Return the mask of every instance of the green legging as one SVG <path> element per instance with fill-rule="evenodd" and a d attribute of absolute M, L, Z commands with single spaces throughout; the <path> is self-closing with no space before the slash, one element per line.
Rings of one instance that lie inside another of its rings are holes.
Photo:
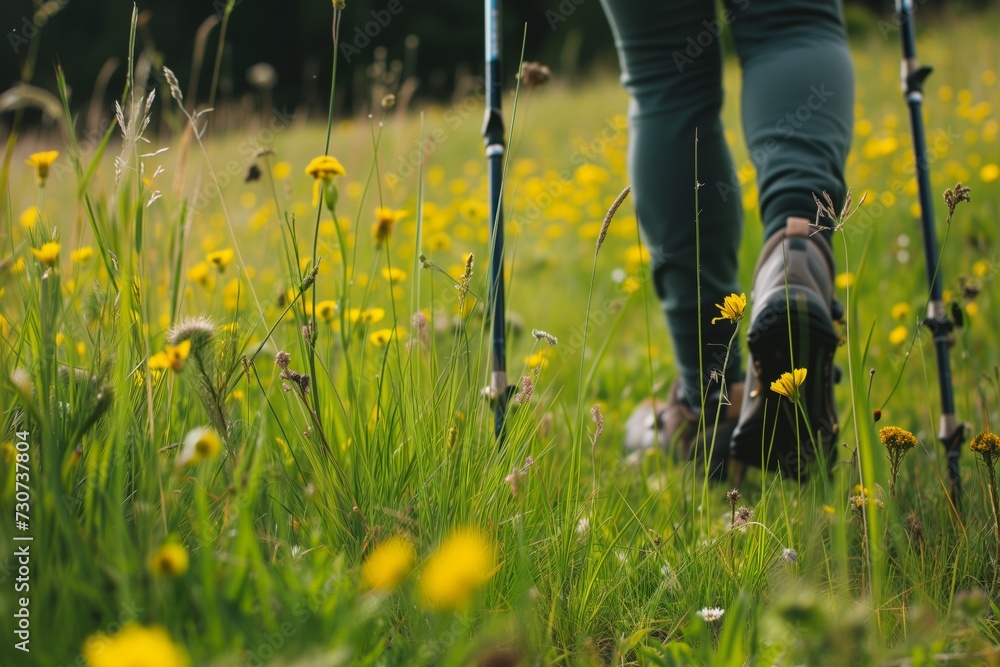
<path fill-rule="evenodd" d="M 827 191 L 839 208 L 845 194 L 844 169 L 852 132 L 854 77 L 840 6 L 837 0 L 726 0 L 718 11 L 714 0 L 601 0 L 616 40 L 624 86 L 631 96 L 629 164 L 636 212 L 651 258 L 654 285 L 667 318 L 686 400 L 697 408 L 701 377 L 708 393 L 713 372 L 719 372 L 734 325 L 710 322 L 726 294 L 751 291 L 737 284 L 737 266 L 742 224 L 742 197 L 720 118 L 723 95 L 719 35 L 724 24 L 730 26 L 743 72 L 741 116 L 749 154 L 756 170 L 760 211 L 766 237 L 780 229 L 788 216 L 815 217 L 814 195 Z M 695 193 L 695 134 L 698 138 L 697 165 L 701 249 L 702 361 L 699 367 Z M 737 344 L 726 368 L 727 382 L 741 381 L 743 369 Z"/>

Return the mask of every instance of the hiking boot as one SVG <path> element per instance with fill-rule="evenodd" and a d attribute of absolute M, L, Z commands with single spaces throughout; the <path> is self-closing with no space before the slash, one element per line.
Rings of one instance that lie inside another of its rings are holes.
<path fill-rule="evenodd" d="M 725 464 L 730 448 L 730 440 L 739 416 L 739 408 L 743 398 L 743 383 L 737 383 L 728 388 L 728 392 L 716 431 L 714 409 L 708 409 L 705 418 L 705 427 L 698 438 L 699 413 L 685 401 L 679 378 L 673 384 L 665 402 L 657 402 L 652 398 L 645 399 L 633 412 L 627 421 L 625 443 L 626 449 L 635 454 L 657 447 L 672 454 L 680 461 L 694 460 L 699 463 L 710 459 L 709 473 L 711 477 L 720 480 L 725 477 Z M 716 393 L 705 405 L 715 405 L 719 399 Z"/>
<path fill-rule="evenodd" d="M 733 435 L 730 454 L 736 461 L 777 471 L 787 476 L 804 477 L 806 467 L 820 455 L 829 466 L 833 463 L 835 442 L 838 426 L 833 394 L 834 374 L 833 356 L 839 341 L 832 314 L 840 309 L 833 296 L 834 269 L 832 252 L 826 239 L 818 234 L 810 235 L 809 219 L 789 217 L 785 229 L 771 236 L 765 244 L 755 270 L 752 294 L 752 313 L 748 333 L 749 354 L 745 394 L 738 424 Z M 804 385 L 799 388 L 810 428 L 789 399 L 771 390 L 771 383 L 784 373 L 799 368 L 807 369 Z"/>

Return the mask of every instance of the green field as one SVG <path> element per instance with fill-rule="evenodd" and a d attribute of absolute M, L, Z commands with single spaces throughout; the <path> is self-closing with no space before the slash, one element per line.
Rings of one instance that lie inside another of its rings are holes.
<path fill-rule="evenodd" d="M 626 184 L 627 98 L 612 76 L 562 81 L 505 97 L 510 149 L 505 181 L 510 380 L 524 399 L 508 416 L 504 447 L 495 445 L 491 407 L 481 392 L 489 382 L 487 187 L 480 129 L 484 103 L 476 81 L 443 105 L 334 121 L 327 151 L 327 125 L 278 114 L 210 128 L 198 140 L 160 75 L 152 108 L 163 132 L 144 131 L 143 74 L 106 146 L 101 135 L 25 134 L 11 140 L 0 236 L 0 381 L 2 385 L 0 564 L 1 665 L 172 667 L 180 665 L 931 664 L 995 664 L 1000 658 L 1000 532 L 987 455 L 963 450 L 964 508 L 951 505 L 938 428 L 939 404 L 933 344 L 920 325 L 927 294 L 906 106 L 898 89 L 898 34 L 857 18 L 853 30 L 858 83 L 855 140 L 847 174 L 859 210 L 834 237 L 840 299 L 847 305 L 837 393 L 843 445 L 832 473 L 801 484 L 753 471 L 736 506 L 692 465 L 655 452 L 631 462 L 623 454 L 623 425 L 633 406 L 675 376 L 670 345 L 629 201 L 619 210 L 598 253 L 594 249 L 607 208 Z M 997 287 L 1000 202 L 998 12 L 964 17 L 921 17 L 920 59 L 934 66 L 925 107 L 946 298 L 964 317 L 951 351 L 959 417 L 973 435 L 1000 428 L 1000 318 Z M 747 209 L 740 284 L 747 290 L 761 239 L 753 172 L 738 127 L 738 63 L 728 62 L 725 117 Z M 920 444 L 902 460 L 894 499 L 879 429 L 888 424 L 913 432 Z M 325 182 L 305 173 L 311 159 L 333 155 L 346 172 Z M 973 189 L 949 223 L 942 193 L 959 182 Z M 30 654 L 17 650 L 16 617 L 30 599 Z M 41 188 L 30 154 L 60 151 Z M 334 213 L 313 198 L 315 184 L 338 193 Z M 23 545 L 30 545 L 28 588 L 18 587 Z M 737 507 L 752 508 L 750 520 L 731 525 Z M 531 334 L 537 328 L 559 339 L 555 345 Z M 252 163 L 261 177 L 244 182 Z"/>

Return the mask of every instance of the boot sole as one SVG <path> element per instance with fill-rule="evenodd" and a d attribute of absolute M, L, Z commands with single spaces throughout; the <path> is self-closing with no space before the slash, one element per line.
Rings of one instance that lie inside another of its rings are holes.
<path fill-rule="evenodd" d="M 835 377 L 834 356 L 839 340 L 831 318 L 829 306 L 820 301 L 813 291 L 789 285 L 787 297 L 784 288 L 771 295 L 755 315 L 747 335 L 753 376 L 752 390 L 744 407 L 745 412 L 732 439 L 732 456 L 740 461 L 778 471 L 787 476 L 805 478 L 808 467 L 821 455 L 828 467 L 832 462 L 838 427 L 833 391 Z M 788 399 L 770 390 L 770 383 L 793 368 L 808 368 L 802 393 L 812 432 L 811 438 L 802 416 Z M 816 452 L 814 440 L 821 450 Z"/>

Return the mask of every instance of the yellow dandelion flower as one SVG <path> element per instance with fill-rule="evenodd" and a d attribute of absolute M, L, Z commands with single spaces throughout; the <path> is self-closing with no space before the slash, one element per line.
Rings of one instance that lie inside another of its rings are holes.
<path fill-rule="evenodd" d="M 980 179 L 985 183 L 990 183 L 1000 178 L 1000 165 L 994 163 L 990 163 L 983 166 L 980 170 Z"/>
<path fill-rule="evenodd" d="M 394 224 L 408 215 L 407 211 L 395 210 L 385 207 L 377 207 L 375 213 L 375 222 L 373 226 L 373 236 L 377 247 L 382 245 L 390 237 Z"/>
<path fill-rule="evenodd" d="M 323 155 L 312 159 L 308 164 L 305 170 L 306 174 L 314 178 L 312 207 L 319 205 L 320 193 L 324 185 L 330 183 L 334 177 L 346 175 L 346 171 L 338 160 L 330 156 Z"/>
<path fill-rule="evenodd" d="M 851 273 L 841 273 L 836 276 L 835 281 L 836 287 L 839 289 L 844 289 L 851 287 L 855 284 L 855 276 Z"/>
<path fill-rule="evenodd" d="M 742 318 L 747 302 L 745 293 L 737 294 L 734 293 L 725 297 L 723 304 L 716 304 L 720 311 L 720 316 L 712 319 L 711 323 L 713 324 L 721 320 L 728 320 L 733 323 L 737 322 Z"/>
<path fill-rule="evenodd" d="M 975 303 L 967 303 L 965 306 L 965 310 L 969 317 L 976 317 L 979 313 L 979 305 Z"/>
<path fill-rule="evenodd" d="M 770 387 L 771 391 L 784 396 L 793 402 L 797 401 L 800 395 L 800 390 L 804 383 L 807 375 L 807 368 L 799 368 L 792 371 L 783 373 L 779 378 L 771 383 Z"/>
<path fill-rule="evenodd" d="M 90 246 L 83 246 L 77 249 L 76 249 L 71 252 L 71 259 L 73 263 L 81 265 L 85 264 L 94 256 L 94 249 Z"/>
<path fill-rule="evenodd" d="M 525 362 L 526 367 L 531 368 L 544 368 L 548 366 L 550 353 L 550 348 L 543 348 L 543 349 L 526 357 Z"/>
<path fill-rule="evenodd" d="M 148 363 L 150 368 L 156 370 L 161 370 L 169 368 L 175 372 L 180 373 L 183 369 L 191 348 L 191 340 L 187 339 L 175 346 L 167 344 L 164 350 L 150 357 Z"/>
<path fill-rule="evenodd" d="M 384 329 L 378 330 L 370 334 L 369 339 L 371 343 L 378 347 L 385 347 L 391 340 L 405 337 L 406 333 L 406 329 L 399 327 L 392 329 Z"/>
<path fill-rule="evenodd" d="M 37 180 L 39 186 L 44 186 L 49 175 L 50 167 L 59 155 L 58 151 L 46 151 L 32 154 L 25 162 L 27 166 L 35 168 Z"/>
<path fill-rule="evenodd" d="M 110 636 L 103 633 L 97 633 L 87 638 L 83 645 L 82 653 L 87 667 L 183 667 L 188 667 L 190 661 L 183 649 L 173 643 L 166 631 L 159 627 L 145 627 L 133 624 L 126 624 L 116 635 Z"/>
<path fill-rule="evenodd" d="M 324 300 L 316 304 L 315 311 L 316 316 L 324 321 L 328 322 L 333 318 L 336 313 L 337 306 L 335 301 L 331 300 Z"/>
<path fill-rule="evenodd" d="M 461 529 L 451 534 L 428 560 L 421 573 L 420 582 L 421 595 L 425 606 L 434 609 L 459 609 L 467 606 L 475 592 L 492 577 L 494 570 L 494 554 L 492 544 L 476 529 Z"/>
<path fill-rule="evenodd" d="M 150 569 L 154 575 L 167 578 L 180 576 L 187 570 L 189 563 L 188 553 L 182 545 L 171 541 L 162 545 L 152 556 L 149 563 Z"/>
<path fill-rule="evenodd" d="M 287 161 L 278 161 L 273 168 L 273 175 L 275 180 L 282 181 L 290 176 L 292 171 L 292 167 Z"/>
<path fill-rule="evenodd" d="M 360 317 L 361 322 L 365 324 L 375 324 L 381 321 L 385 316 L 385 310 L 381 308 L 371 308 L 361 312 Z"/>
<path fill-rule="evenodd" d="M 393 267 L 391 268 L 383 268 L 381 272 L 382 276 L 392 284 L 396 284 L 405 280 L 407 276 L 406 272 L 398 268 Z"/>
<path fill-rule="evenodd" d="M 905 302 L 899 302 L 892 307 L 891 312 L 892 319 L 901 320 L 908 318 L 911 313 L 911 306 Z"/>
<path fill-rule="evenodd" d="M 415 550 L 410 541 L 401 536 L 394 536 L 387 539 L 380 543 L 366 558 L 361 569 L 361 576 L 362 584 L 365 588 L 373 590 L 391 590 L 397 587 L 410 570 L 415 558 Z"/>
<path fill-rule="evenodd" d="M 30 249 L 35 258 L 47 266 L 52 267 L 57 263 L 61 245 L 57 242 L 46 242 L 39 249 L 33 248 Z"/>
<path fill-rule="evenodd" d="M 905 326 L 901 325 L 894 328 L 889 334 L 889 342 L 894 345 L 899 345 L 905 342 L 909 336 L 909 329 Z"/>
<path fill-rule="evenodd" d="M 972 272 L 975 277 L 983 278 L 989 274 L 991 269 L 991 265 L 989 261 L 985 260 L 978 260 L 972 264 Z"/>
<path fill-rule="evenodd" d="M 31 206 L 22 212 L 19 217 L 19 221 L 22 227 L 29 230 L 35 227 L 41 218 L 41 213 L 37 206 Z"/>
<path fill-rule="evenodd" d="M 199 262 L 190 268 L 187 273 L 187 276 L 189 280 L 208 288 L 212 282 L 209 265 L 205 262 Z"/>
<path fill-rule="evenodd" d="M 206 261 L 217 268 L 219 272 L 223 272 L 227 266 L 231 263 L 235 255 L 234 250 L 230 248 L 208 253 L 206 257 Z"/>
<path fill-rule="evenodd" d="M 177 459 L 177 465 L 182 466 L 197 463 L 205 459 L 215 458 L 222 451 L 222 441 L 218 433 L 212 427 L 198 427 L 190 431 L 186 436 Z"/>

